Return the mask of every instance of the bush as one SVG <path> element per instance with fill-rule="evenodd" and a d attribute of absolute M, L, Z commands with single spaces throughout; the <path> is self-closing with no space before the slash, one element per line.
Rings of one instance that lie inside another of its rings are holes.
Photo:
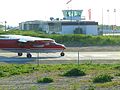
<path fill-rule="evenodd" d="M 78 28 L 80 30 L 80 32 L 79 30 L 77 34 L 69 34 L 64 35 L 52 34 L 54 35 L 44 34 L 46 33 L 39 31 L 41 30 L 22 30 L 24 31 L 20 30 L 11 30 L 4 32 L 5 31 L 0 31 L 0 34 L 16 34 L 23 35 L 32 36 L 46 38 L 50 38 L 55 39 L 55 41 L 66 45 L 67 46 L 95 46 L 99 45 L 99 46 L 103 45 L 101 46 L 110 45 L 118 45 L 116 46 L 120 45 L 120 36 L 97 36 L 87 35 L 79 34 L 78 33 L 83 33 L 81 31 L 82 30 Z M 72 45 L 71 43 L 72 41 Z"/>
<path fill-rule="evenodd" d="M 53 82 L 53 79 L 48 77 L 44 77 L 46 78 L 41 78 L 36 81 L 39 83 L 49 83 Z"/>
<path fill-rule="evenodd" d="M 120 76 L 120 73 L 116 73 L 115 76 Z"/>
<path fill-rule="evenodd" d="M 63 74 L 63 76 L 84 76 L 85 74 L 85 72 L 76 68 L 74 68 L 70 70 Z"/>
<path fill-rule="evenodd" d="M 0 77 L 3 77 L 8 76 L 7 72 L 0 71 Z"/>
<path fill-rule="evenodd" d="M 93 78 L 93 82 L 96 83 L 101 83 L 108 82 L 112 81 L 113 77 L 109 75 L 105 74 L 101 74 L 103 75 L 99 75 Z"/>
<path fill-rule="evenodd" d="M 115 65 L 114 69 L 120 70 L 120 65 L 116 66 Z"/>
<path fill-rule="evenodd" d="M 95 90 L 95 86 L 91 85 L 90 85 L 87 90 Z"/>

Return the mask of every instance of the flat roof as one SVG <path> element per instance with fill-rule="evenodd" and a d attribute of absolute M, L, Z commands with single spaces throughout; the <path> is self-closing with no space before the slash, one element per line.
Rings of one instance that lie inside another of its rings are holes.
<path fill-rule="evenodd" d="M 58 22 L 59 23 L 61 23 L 61 25 L 98 25 L 98 22 L 92 21 L 49 21 L 47 22 L 49 26 L 50 25 L 51 25 Z"/>
<path fill-rule="evenodd" d="M 45 23 L 49 25 L 53 25 L 55 23 L 61 23 L 61 25 L 98 25 L 98 22 L 92 21 L 84 21 L 70 20 L 55 20 L 51 21 L 27 21 L 23 23 L 26 24 L 36 24 Z"/>

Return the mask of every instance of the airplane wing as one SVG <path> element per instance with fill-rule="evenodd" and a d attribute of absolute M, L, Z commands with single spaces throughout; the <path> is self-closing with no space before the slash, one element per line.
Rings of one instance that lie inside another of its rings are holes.
<path fill-rule="evenodd" d="M 19 39 L 18 42 L 21 42 L 26 43 L 27 41 L 23 39 Z"/>

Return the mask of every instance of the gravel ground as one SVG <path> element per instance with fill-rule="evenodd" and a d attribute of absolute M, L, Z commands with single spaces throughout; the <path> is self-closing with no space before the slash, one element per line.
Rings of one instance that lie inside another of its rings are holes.
<path fill-rule="evenodd" d="M 18 75 L 6 78 L 0 78 L 0 90 L 94 90 L 89 88 L 92 86 L 93 87 L 95 86 L 93 85 L 91 81 L 90 83 L 91 77 L 92 76 L 88 75 L 80 77 L 64 77 L 56 76 L 57 73 L 57 75 L 61 72 L 47 72 L 45 73 L 35 72 L 31 74 L 22 75 Z M 54 78 L 54 82 L 50 83 L 43 84 L 39 83 L 36 82 L 39 76 L 40 77 L 44 77 L 46 76 L 51 76 L 51 78 Z M 106 87 L 96 87 L 95 90 L 120 90 L 120 85 L 116 86 Z M 118 81 L 119 83 L 120 79 L 119 77 L 118 77 L 114 79 L 114 81 Z"/>

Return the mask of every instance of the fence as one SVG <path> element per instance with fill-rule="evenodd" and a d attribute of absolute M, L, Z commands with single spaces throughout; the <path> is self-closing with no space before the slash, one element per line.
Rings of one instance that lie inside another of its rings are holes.
<path fill-rule="evenodd" d="M 0 53 L 0 62 L 15 63 L 19 64 L 23 63 L 22 64 L 26 63 L 39 64 L 74 64 L 89 63 L 108 63 L 106 64 L 111 63 L 120 63 L 120 52 L 111 52 L 113 51 L 109 52 L 111 51 L 107 52 L 83 52 L 77 51 L 79 52 L 65 52 L 65 56 L 60 56 L 60 52 L 56 53 L 32 53 L 32 58 L 28 58 L 27 59 L 26 54 L 22 54 L 24 55 L 21 57 L 20 57 L 16 55 L 18 54 L 9 52 L 5 53 Z"/>

